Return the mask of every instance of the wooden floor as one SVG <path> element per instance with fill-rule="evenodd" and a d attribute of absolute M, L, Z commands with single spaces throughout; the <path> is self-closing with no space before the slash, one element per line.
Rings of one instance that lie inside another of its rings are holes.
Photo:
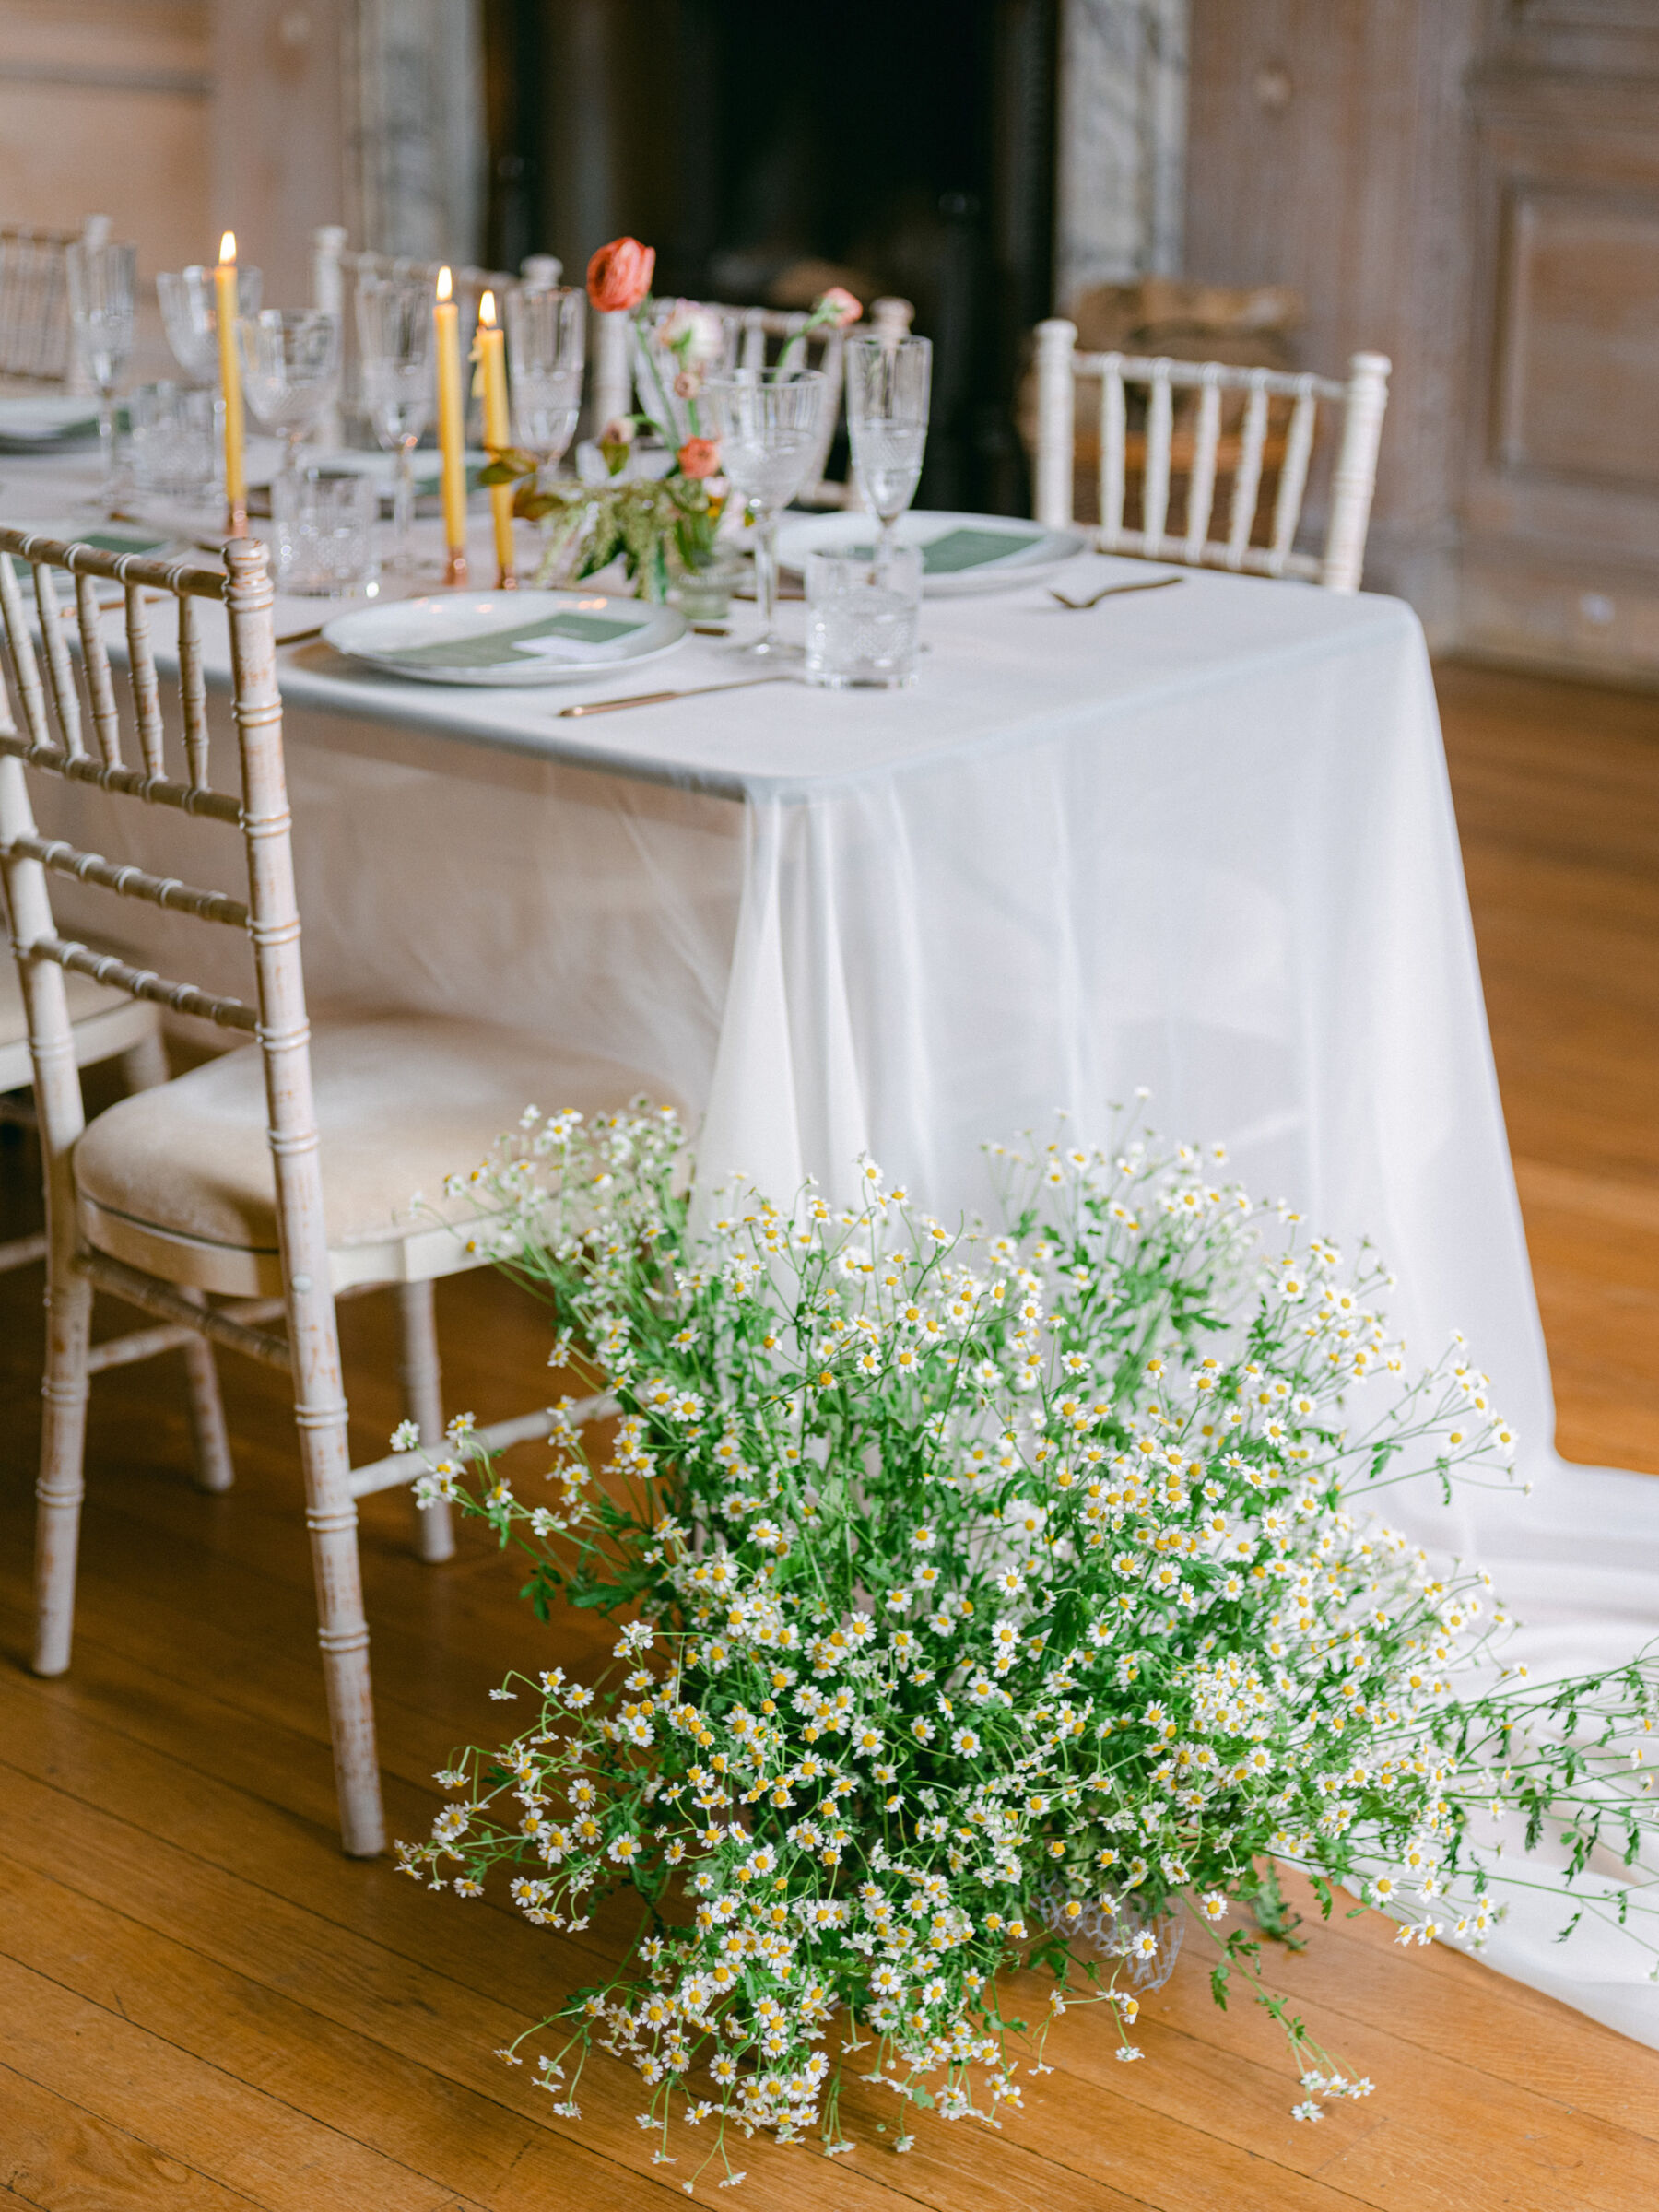
<path fill-rule="evenodd" d="M 240 1483 L 221 1500 L 194 1494 L 171 1363 L 113 1372 L 96 1384 L 76 1672 L 45 1685 L 24 1668 L 39 1273 L 0 1283 L 0 2198 L 64 2212 L 499 2208 L 665 2206 L 688 2167 L 652 2168 L 629 2076 L 602 2061 L 584 2086 L 584 2121 L 561 2124 L 491 2052 L 571 1982 L 589 1978 L 591 1954 L 485 1905 L 430 1897 L 382 1865 L 348 1865 L 336 1853 L 305 1551 L 276 1378 L 226 1360 Z M 1324 2040 L 1380 2085 L 1371 2100 L 1300 2127 L 1274 2031 L 1250 2007 L 1213 2008 L 1195 1945 L 1148 2011 L 1146 2064 L 1122 2067 L 1088 2014 L 1068 2016 L 1024 2112 L 998 2137 L 924 2120 L 911 2155 L 895 2159 L 867 2099 L 852 2099 L 853 2159 L 751 2147 L 747 2202 L 770 2206 L 1192 2212 L 1651 2211 L 1659 2202 L 1659 2058 L 1457 1956 L 1396 1949 L 1365 1919 L 1319 1932 L 1280 1976 Z M 1454 668 L 1443 676 L 1447 726 L 1499 1059 L 1570 1451 L 1659 1471 L 1659 703 Z M 581 1627 L 535 1631 L 500 1559 L 471 1539 L 451 1567 L 423 1570 L 406 1552 L 401 1500 L 367 1505 L 362 1536 L 394 1832 L 423 1833 L 448 1749 L 496 1725 L 485 1691 L 508 1665 L 582 1656 Z M 477 1281 L 443 1287 L 453 1405 L 522 1404 L 546 1340 L 504 1288 Z M 363 1452 L 377 1450 L 394 1418 L 388 1315 L 371 1299 L 347 1310 L 348 1371 Z M 15 1140 L 0 1147 L 0 1239 L 30 1220 L 28 1155 Z"/>

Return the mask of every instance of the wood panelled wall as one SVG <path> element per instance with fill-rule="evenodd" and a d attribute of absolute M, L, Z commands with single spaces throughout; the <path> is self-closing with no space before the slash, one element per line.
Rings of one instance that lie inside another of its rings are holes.
<path fill-rule="evenodd" d="M 0 0 L 0 218 L 11 223 L 75 229 L 88 213 L 108 213 L 121 236 L 138 240 L 144 306 L 136 368 L 144 375 L 168 374 L 170 360 L 154 308 L 153 273 L 209 258 L 218 240 L 206 238 L 211 106 L 210 0 Z"/>
<path fill-rule="evenodd" d="M 1413 599 L 1437 642 L 1539 665 L 1659 684 L 1659 0 L 1192 0 L 1186 263 L 1190 275 L 1217 281 L 1292 283 L 1308 302 L 1301 347 L 1308 364 L 1334 372 L 1352 349 L 1376 346 L 1395 362 L 1367 580 Z"/>

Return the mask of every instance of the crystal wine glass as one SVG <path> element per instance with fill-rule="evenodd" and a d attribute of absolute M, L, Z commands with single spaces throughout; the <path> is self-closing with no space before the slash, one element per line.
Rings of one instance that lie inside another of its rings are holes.
<path fill-rule="evenodd" d="M 816 452 L 828 383 L 822 371 L 793 372 L 782 368 L 740 370 L 729 377 L 712 380 L 702 388 L 714 429 L 721 440 L 721 467 L 736 492 L 747 500 L 757 524 L 756 572 L 761 634 L 747 653 L 775 656 L 784 650 L 773 632 L 777 591 L 777 530 L 779 514 L 802 486 Z"/>
<path fill-rule="evenodd" d="M 431 290 L 424 283 L 370 278 L 359 283 L 356 302 L 365 406 L 380 444 L 398 454 L 394 509 L 394 542 L 388 568 L 406 571 L 416 565 L 409 543 L 415 503 L 414 454 L 431 417 L 434 400 L 434 328 Z"/>
<path fill-rule="evenodd" d="M 538 462 L 537 484 L 544 469 L 551 474 L 568 449 L 575 430 L 582 400 L 585 342 L 585 298 L 580 289 L 554 285 L 514 288 L 507 290 L 504 300 L 513 434 L 517 445 Z"/>
<path fill-rule="evenodd" d="M 99 428 L 103 470 L 100 502 L 108 512 L 118 500 L 113 394 L 132 349 L 134 335 L 136 244 L 80 241 L 71 243 L 65 251 L 72 337 L 76 366 L 97 391 Z"/>
<path fill-rule="evenodd" d="M 237 332 L 246 399 L 267 429 L 280 432 L 288 441 L 282 465 L 285 474 L 299 474 L 298 447 L 321 411 L 337 394 L 340 360 L 339 326 L 336 317 L 326 311 L 262 310 L 257 315 L 239 318 Z"/>
<path fill-rule="evenodd" d="M 913 499 L 922 468 L 929 415 L 931 342 L 924 337 L 888 338 L 872 335 L 851 338 L 845 351 L 847 412 L 853 464 L 865 500 L 880 523 L 879 556 L 887 557 L 896 542 L 896 523 Z"/>
<path fill-rule="evenodd" d="M 218 385 L 220 372 L 215 270 L 194 265 L 179 272 L 159 272 L 155 279 L 164 330 L 174 357 L 189 377 L 198 385 Z M 239 315 L 251 318 L 260 312 L 263 275 L 257 267 L 238 265 Z"/>

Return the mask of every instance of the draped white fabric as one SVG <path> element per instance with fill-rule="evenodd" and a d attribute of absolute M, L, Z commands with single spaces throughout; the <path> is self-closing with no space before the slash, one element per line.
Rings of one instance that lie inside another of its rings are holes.
<path fill-rule="evenodd" d="M 1558 1463 L 1547 1372 L 1494 1077 L 1428 663 L 1417 622 L 1398 603 L 1204 573 L 1171 590 L 1065 614 L 1041 593 L 927 604 L 923 681 L 910 695 L 828 695 L 772 686 L 582 723 L 557 719 L 569 692 L 456 693 L 359 677 L 318 645 L 281 656 L 309 984 L 313 1002 L 483 1012 L 652 1067 L 700 1114 L 703 1175 L 738 1167 L 781 1195 L 809 1171 L 840 1194 L 864 1148 L 943 1216 L 988 1202 L 981 1144 L 1070 1112 L 1084 1135 L 1104 1135 L 1118 1100 L 1170 1135 L 1227 1141 L 1235 1172 L 1257 1194 L 1290 1195 L 1317 1230 L 1351 1248 L 1368 1232 L 1399 1274 L 1391 1311 L 1425 1362 L 1461 1327 L 1521 1436 L 1535 1498 L 1387 1496 L 1388 1513 L 1425 1543 L 1482 1559 L 1527 1621 L 1526 1654 L 1551 1672 L 1627 1655 L 1659 1627 L 1659 1482 Z M 1517 1912 L 1487 1952 L 1495 1964 L 1656 2045 L 1659 1999 L 1636 1952 L 1587 1934 L 1557 1948 L 1559 1906 Z M 203 880 L 202 829 L 74 791 L 54 794 L 51 827 L 99 850 Z M 205 973 L 199 931 L 142 913 L 127 928 L 157 963 L 230 989 L 245 977 L 233 942 Z M 651 675 L 662 685 L 712 682 L 732 668 L 700 641 Z M 61 912 L 87 914 L 83 893 L 58 891 Z"/>

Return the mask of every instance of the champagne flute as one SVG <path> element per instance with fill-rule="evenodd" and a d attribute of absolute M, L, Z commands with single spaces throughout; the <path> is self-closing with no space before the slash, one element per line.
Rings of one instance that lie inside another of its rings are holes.
<path fill-rule="evenodd" d="M 136 251 L 135 243 L 94 242 L 82 239 L 65 249 L 72 335 L 76 366 L 97 391 L 99 430 L 104 474 L 99 501 L 108 512 L 119 502 L 113 401 L 118 380 L 133 349 Z"/>
<path fill-rule="evenodd" d="M 434 329 L 430 291 L 424 284 L 394 279 L 365 278 L 359 286 L 356 303 L 365 406 L 381 447 L 396 452 L 393 549 L 387 567 L 406 571 L 417 565 L 409 546 L 415 504 L 414 454 L 432 415 L 434 401 Z"/>
<path fill-rule="evenodd" d="M 823 371 L 794 373 L 779 367 L 739 371 L 728 377 L 711 380 L 702 389 L 721 443 L 721 468 L 739 495 L 745 498 L 757 524 L 756 575 L 761 632 L 755 643 L 741 650 L 751 655 L 776 656 L 785 651 L 774 633 L 777 584 L 776 539 L 779 515 L 802 485 L 813 459 L 827 385 Z"/>
<path fill-rule="evenodd" d="M 913 500 L 922 467 L 928 423 L 931 372 L 931 342 L 924 337 L 888 338 L 870 334 L 850 339 L 845 351 L 847 412 L 853 468 L 866 504 L 880 523 L 878 558 L 886 559 L 896 544 L 896 523 Z"/>

